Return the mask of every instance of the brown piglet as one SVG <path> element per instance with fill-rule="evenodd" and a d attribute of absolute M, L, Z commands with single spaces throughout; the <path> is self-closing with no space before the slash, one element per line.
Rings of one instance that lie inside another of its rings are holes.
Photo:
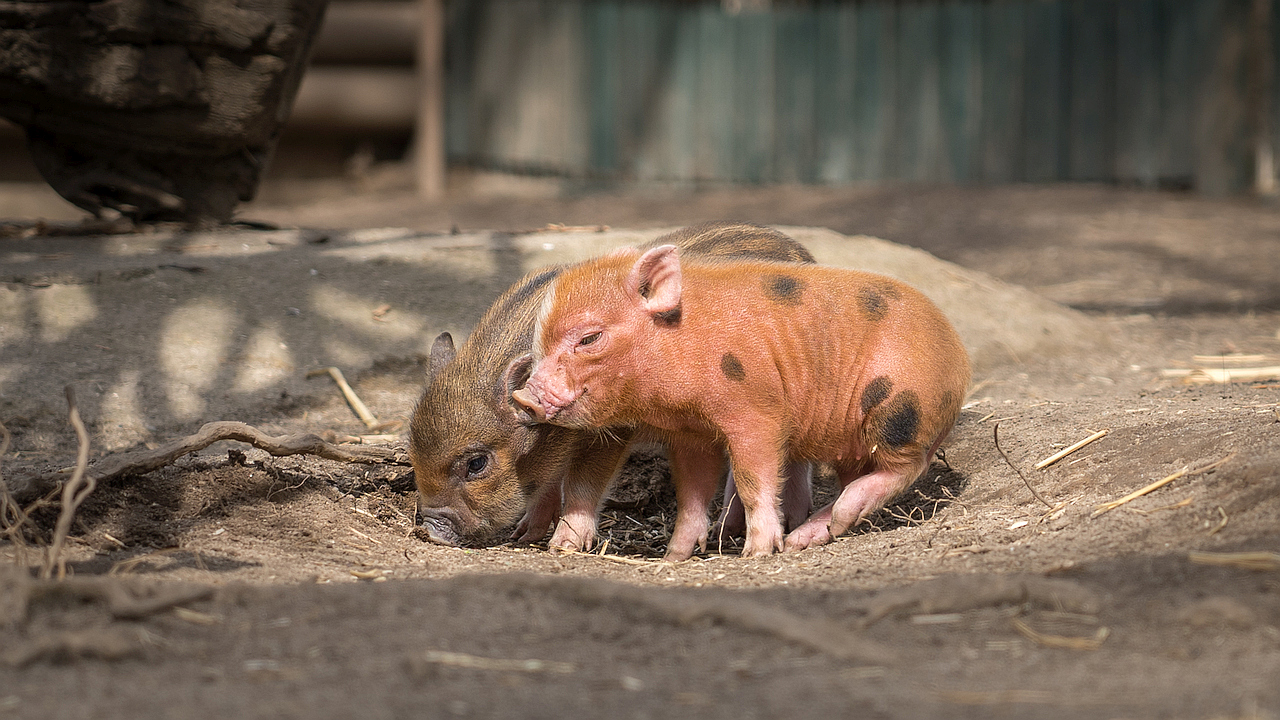
<path fill-rule="evenodd" d="M 939 309 L 916 289 L 888 277 L 842 268 L 684 258 L 673 244 L 642 251 L 627 249 L 565 271 L 549 286 L 533 338 L 535 364 L 525 387 L 513 393 L 513 399 L 542 421 L 573 429 L 642 425 L 659 429 L 671 447 L 678 506 L 667 558 L 687 558 L 708 533 L 707 510 L 717 488 L 725 447 L 746 515 L 746 556 L 824 544 L 904 490 L 921 474 L 958 417 L 970 376 L 968 357 L 958 335 Z M 785 537 L 778 507 L 782 468 L 794 461 L 827 462 L 835 468 L 842 488 L 836 500 Z"/>
<path fill-rule="evenodd" d="M 526 412 L 511 402 L 511 392 L 525 382 L 536 316 L 547 288 L 567 269 L 560 265 L 528 274 L 494 302 L 462 346 L 456 349 L 449 333 L 440 334 L 431 348 L 427 384 L 410 422 L 410 455 L 419 492 L 419 517 L 431 540 L 446 544 L 486 545 L 512 537 L 530 542 L 541 539 L 565 507 L 572 522 L 561 522 L 551 540 L 552 547 L 584 549 L 593 541 L 598 505 L 636 432 L 622 427 L 605 432 L 528 424 Z M 713 222 L 678 230 L 654 242 L 676 244 L 688 255 L 768 259 L 782 262 L 813 263 L 813 258 L 803 246 L 780 232 L 752 224 Z M 797 506 L 807 515 L 808 495 Z M 569 489 L 562 499 L 562 483 Z"/>

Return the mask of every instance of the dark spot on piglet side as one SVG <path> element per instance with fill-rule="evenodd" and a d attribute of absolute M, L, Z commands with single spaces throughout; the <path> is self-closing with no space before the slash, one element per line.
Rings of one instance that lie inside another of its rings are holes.
<path fill-rule="evenodd" d="M 742 382 L 745 378 L 745 370 L 740 360 L 731 353 L 726 353 L 722 356 L 721 363 L 721 367 L 722 371 L 727 378 L 736 382 Z"/>
<path fill-rule="evenodd" d="M 915 439 L 920 423 L 920 404 L 916 393 L 910 389 L 899 393 L 882 409 L 881 440 L 890 447 L 898 448 L 907 445 Z"/>
<path fill-rule="evenodd" d="M 774 275 L 766 275 L 763 279 L 765 293 L 773 301 L 783 305 L 792 306 L 797 306 L 801 304 L 801 296 L 803 292 L 803 284 L 799 279 L 787 275 L 778 274 Z"/>
<path fill-rule="evenodd" d="M 870 410 L 884 401 L 889 397 L 892 389 L 892 381 L 886 376 L 879 376 L 871 381 L 864 389 L 861 398 L 861 410 L 865 416 Z"/>

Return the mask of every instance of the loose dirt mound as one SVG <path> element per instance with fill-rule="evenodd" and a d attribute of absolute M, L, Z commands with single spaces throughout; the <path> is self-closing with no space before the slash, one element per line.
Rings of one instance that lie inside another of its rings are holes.
<path fill-rule="evenodd" d="M 1280 712 L 1280 532 L 1280 387 L 1268 381 L 1191 387 L 1161 377 L 1160 368 L 1228 350 L 1271 358 L 1280 352 L 1280 315 L 1262 306 L 1251 313 L 1179 316 L 1083 315 L 1004 282 L 882 241 L 790 228 L 822 260 L 892 273 L 928 291 L 955 321 L 978 361 L 974 393 L 946 449 L 950 468 L 938 462 L 902 499 L 838 542 L 812 551 L 755 559 L 712 553 L 679 565 L 655 561 L 672 520 L 670 498 L 660 493 L 661 461 L 650 456 L 630 467 L 625 496 L 604 512 L 605 554 L 554 556 L 539 548 L 458 549 L 429 545 L 413 536 L 413 490 L 404 464 L 353 465 L 220 444 L 146 476 L 109 482 L 88 498 L 73 533 L 71 585 L 43 584 L 11 570 L 0 572 L 0 712 L 24 717 L 159 716 L 274 717 L 525 716 L 734 717 L 863 713 L 886 717 L 1276 717 Z M 61 385 L 75 383 L 94 433 L 95 452 L 167 440 L 212 419 L 242 419 L 275 431 L 366 432 L 326 379 L 301 377 L 310 366 L 338 364 L 380 420 L 405 417 L 421 384 L 419 356 L 438 329 L 464 334 L 493 296 L 527 268 L 653 237 L 647 232 L 437 235 L 297 231 L 5 241 L 0 309 L 0 417 L 15 433 L 2 469 L 9 480 L 71 466 L 75 443 L 62 415 Z M 1002 235 L 1005 280 L 1042 253 Z M 1109 434 L 1045 469 L 1032 468 L 1041 459 L 1103 428 Z M 1100 515 L 1097 506 L 1185 470 L 1159 489 Z M 1005 462 L 992 440 L 998 421 L 1001 447 L 1026 480 Z M 1223 226 L 1238 222 L 1235 205 L 1222 205 Z M 56 509 L 44 507 L 36 520 L 50 528 Z M 931 216 L 927 192 L 912 211 Z M 1223 553 L 1253 551 L 1252 564 Z"/>

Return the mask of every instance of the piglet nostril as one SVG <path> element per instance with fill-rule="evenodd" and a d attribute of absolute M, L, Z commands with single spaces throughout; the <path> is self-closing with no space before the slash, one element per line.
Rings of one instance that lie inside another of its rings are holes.
<path fill-rule="evenodd" d="M 512 396 L 513 400 L 532 414 L 538 421 L 546 421 L 546 411 L 527 387 L 513 391 Z"/>

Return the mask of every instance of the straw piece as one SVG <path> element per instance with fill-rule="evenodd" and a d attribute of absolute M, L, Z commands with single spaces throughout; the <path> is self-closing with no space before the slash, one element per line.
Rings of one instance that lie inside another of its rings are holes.
<path fill-rule="evenodd" d="M 1075 452 L 1093 442 L 1105 436 L 1109 433 L 1109 429 L 1105 429 L 1095 433 L 1063 450 L 1039 462 L 1032 467 L 1037 470 L 1042 469 Z"/>

